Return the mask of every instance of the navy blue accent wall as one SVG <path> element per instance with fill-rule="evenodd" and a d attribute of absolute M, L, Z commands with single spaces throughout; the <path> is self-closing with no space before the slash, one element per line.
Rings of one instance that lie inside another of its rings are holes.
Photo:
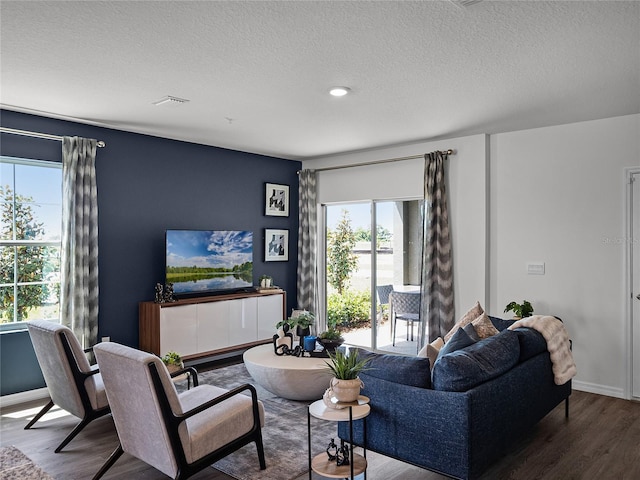
<path fill-rule="evenodd" d="M 254 285 L 262 274 L 269 274 L 287 293 L 287 312 L 295 307 L 298 227 L 298 171 L 302 167 L 300 162 L 155 137 L 9 111 L 0 110 L 0 123 L 5 127 L 61 135 L 86 137 L 106 141 L 107 147 L 98 149 L 96 163 L 99 212 L 99 337 L 110 336 L 112 341 L 138 347 L 138 302 L 153 300 L 155 282 L 164 282 L 164 237 L 166 229 L 214 229 L 249 230 L 254 232 Z M 61 161 L 61 142 L 2 134 L 0 138 L 0 153 L 11 156 Z M 269 217 L 264 215 L 265 182 L 290 185 L 290 217 Z M 289 229 L 289 262 L 264 262 L 264 228 Z M 5 357 L 5 345 L 14 342 L 13 337 L 2 338 L 1 364 L 34 363 L 33 351 L 25 352 L 25 358 Z M 4 369 L 1 381 L 3 395 L 24 390 L 16 385 L 5 385 Z"/>

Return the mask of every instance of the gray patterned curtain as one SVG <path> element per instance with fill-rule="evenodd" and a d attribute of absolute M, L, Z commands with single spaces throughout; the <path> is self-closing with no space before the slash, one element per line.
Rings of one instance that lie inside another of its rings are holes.
<path fill-rule="evenodd" d="M 96 177 L 95 172 L 96 140 L 76 137 L 64 137 L 62 142 L 63 158 L 63 175 L 61 281 L 61 323 L 70 327 L 85 349 L 97 343 L 98 327 L 98 225 Z"/>
<path fill-rule="evenodd" d="M 431 342 L 439 336 L 443 337 L 454 324 L 454 309 L 453 266 L 446 192 L 445 168 L 444 164 L 448 157 L 445 153 L 437 151 L 425 155 L 424 186 L 425 210 L 423 220 L 423 246 L 421 294 L 421 335 L 422 343 Z"/>
<path fill-rule="evenodd" d="M 297 307 L 318 314 L 317 294 L 318 288 L 316 252 L 317 217 L 316 192 L 316 173 L 312 170 L 302 170 L 299 174 L 299 219 L 298 242 L 297 289 Z M 326 320 L 316 315 L 316 326 L 318 332 L 326 329 Z"/>

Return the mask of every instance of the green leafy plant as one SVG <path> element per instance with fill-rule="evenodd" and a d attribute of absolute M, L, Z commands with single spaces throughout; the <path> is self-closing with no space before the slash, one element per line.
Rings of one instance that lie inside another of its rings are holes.
<path fill-rule="evenodd" d="M 344 339 L 339 331 L 335 329 L 330 327 L 328 330 L 321 333 L 318 338 L 322 340 L 343 341 L 344 341 Z"/>
<path fill-rule="evenodd" d="M 522 318 L 528 317 L 532 315 L 534 310 L 532 305 L 528 300 L 524 300 L 521 304 L 517 303 L 514 301 L 510 302 L 505 308 L 504 313 L 511 311 L 513 311 L 515 316 Z"/>
<path fill-rule="evenodd" d="M 344 380 L 351 380 L 356 379 L 361 372 L 368 370 L 367 365 L 371 358 L 359 359 L 357 351 L 352 351 L 345 355 L 341 350 L 336 350 L 335 353 L 328 352 L 329 357 L 329 361 L 325 361 L 330 371 L 337 379 Z"/>
<path fill-rule="evenodd" d="M 180 355 L 176 352 L 174 351 L 170 351 L 165 354 L 162 358 L 163 363 L 167 365 L 173 365 L 181 367 L 182 365 L 182 359 Z"/>
<path fill-rule="evenodd" d="M 289 325 L 292 330 L 299 326 L 302 329 L 308 328 L 315 324 L 315 317 L 313 313 L 307 311 L 303 311 L 296 316 L 289 317 L 288 319 L 280 321 L 276 324 L 276 328 L 282 327 L 285 323 Z"/>
<path fill-rule="evenodd" d="M 356 244 L 356 238 L 351 226 L 351 222 L 347 210 L 342 210 L 342 217 L 337 226 L 335 231 L 328 231 L 327 246 L 327 280 L 331 286 L 335 288 L 340 295 L 347 287 L 352 273 L 356 271 L 358 267 L 357 257 L 353 250 Z"/>
<path fill-rule="evenodd" d="M 327 323 L 330 328 L 342 327 L 350 329 L 355 328 L 370 327 L 371 305 L 371 296 L 369 290 L 363 291 L 345 290 L 342 294 L 334 293 L 329 295 L 327 299 Z"/>

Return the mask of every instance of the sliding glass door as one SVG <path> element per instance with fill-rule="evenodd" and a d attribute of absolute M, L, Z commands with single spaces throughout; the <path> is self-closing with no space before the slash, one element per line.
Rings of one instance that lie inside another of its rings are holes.
<path fill-rule="evenodd" d="M 415 354 L 417 347 L 417 337 L 418 325 L 413 325 L 414 334 L 412 339 L 410 324 L 398 322 L 394 337 L 387 293 L 392 290 L 409 291 L 419 295 L 422 238 L 421 234 L 422 200 L 399 200 L 325 205 L 326 231 L 326 306 L 328 325 L 340 330 L 348 343 L 378 350 L 400 353 Z"/>

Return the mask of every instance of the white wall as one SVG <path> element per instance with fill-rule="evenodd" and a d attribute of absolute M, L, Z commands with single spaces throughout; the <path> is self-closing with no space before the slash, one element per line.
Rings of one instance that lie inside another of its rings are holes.
<path fill-rule="evenodd" d="M 456 154 L 449 157 L 447 175 L 449 188 L 448 193 L 454 256 L 454 283 L 456 312 L 464 312 L 479 299 L 483 304 L 488 299 L 487 242 L 487 161 L 486 154 L 488 139 L 484 134 L 436 142 L 426 142 L 308 160 L 303 162 L 303 169 L 315 169 L 416 155 L 421 155 L 436 150 L 454 149 Z M 390 163 L 318 172 L 318 203 L 323 204 L 341 202 L 389 199 L 423 198 L 423 158 Z"/>
<path fill-rule="evenodd" d="M 572 338 L 578 372 L 573 388 L 620 397 L 625 395 L 627 321 L 624 306 L 624 254 L 623 250 L 624 168 L 640 164 L 640 114 L 586 122 L 485 136 L 481 135 L 332 156 L 303 162 L 303 168 L 322 168 L 424 153 L 438 149 L 454 148 L 458 153 L 450 158 L 448 175 L 451 219 L 454 244 L 456 315 L 460 316 L 478 299 L 492 315 L 503 316 L 504 306 L 511 300 L 531 300 L 537 312 L 557 315 L 564 320 Z M 319 176 L 319 202 L 327 202 L 422 196 L 422 162 L 413 160 L 398 163 L 321 172 Z M 526 275 L 526 262 L 545 262 L 546 274 L 542 276 Z"/>
<path fill-rule="evenodd" d="M 639 164 L 640 115 L 632 115 L 574 124 L 492 135 L 490 141 L 490 303 L 492 314 L 501 314 L 502 307 L 512 300 L 531 300 L 537 313 L 557 315 L 564 320 L 573 341 L 573 351 L 578 370 L 575 385 L 579 389 L 623 397 L 626 378 L 626 322 L 624 304 L 624 242 L 620 242 L 624 232 L 624 168 Z M 526 263 L 545 262 L 546 275 L 526 275 Z"/>

